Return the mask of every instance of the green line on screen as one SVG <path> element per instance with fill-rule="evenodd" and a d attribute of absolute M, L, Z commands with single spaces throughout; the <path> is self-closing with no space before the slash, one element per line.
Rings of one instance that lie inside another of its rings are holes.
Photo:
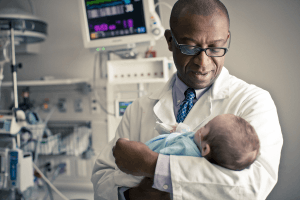
<path fill-rule="evenodd" d="M 93 1 L 89 1 L 85 3 L 88 5 L 89 5 L 101 3 L 108 2 L 117 1 L 119 0 L 95 0 Z"/>

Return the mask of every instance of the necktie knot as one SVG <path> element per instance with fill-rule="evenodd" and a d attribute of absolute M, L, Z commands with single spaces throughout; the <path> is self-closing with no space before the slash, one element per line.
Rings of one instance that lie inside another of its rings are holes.
<path fill-rule="evenodd" d="M 192 88 L 188 88 L 185 92 L 185 99 L 189 101 L 193 100 L 194 99 L 196 95 L 195 94 L 195 90 Z"/>
<path fill-rule="evenodd" d="M 195 97 L 195 90 L 192 88 L 188 88 L 185 92 L 185 99 L 182 103 L 178 112 L 176 121 L 179 122 L 177 123 L 183 122 L 187 115 L 189 113 L 193 106 L 193 101 L 192 101 Z"/>

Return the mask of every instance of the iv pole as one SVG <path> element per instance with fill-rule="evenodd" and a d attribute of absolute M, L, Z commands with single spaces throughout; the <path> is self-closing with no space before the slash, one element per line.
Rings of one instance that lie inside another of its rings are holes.
<path fill-rule="evenodd" d="M 18 122 L 17 109 L 18 111 L 18 98 L 17 81 L 17 71 L 18 65 L 16 65 L 15 50 L 14 32 L 14 24 L 12 19 L 9 23 L 10 32 L 11 40 L 11 58 L 11 69 L 13 81 L 14 103 L 13 113 L 16 118 L 16 122 Z M 17 139 L 17 146 L 19 147 L 21 146 L 20 141 L 20 134 L 18 134 L 16 135 Z"/>
<path fill-rule="evenodd" d="M 17 109 L 18 107 L 18 101 L 17 94 L 18 96 L 17 89 L 17 69 L 15 55 L 15 51 L 14 34 L 13 21 L 10 21 L 9 26 L 10 24 L 11 40 L 11 44 L 12 60 L 12 64 L 11 66 L 13 78 L 13 83 L 14 99 L 14 108 Z"/>

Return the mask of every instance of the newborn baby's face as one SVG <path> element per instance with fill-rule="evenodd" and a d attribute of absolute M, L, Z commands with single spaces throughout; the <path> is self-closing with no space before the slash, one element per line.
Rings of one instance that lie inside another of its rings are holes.
<path fill-rule="evenodd" d="M 201 145 L 201 141 L 203 146 L 203 137 L 207 135 L 210 132 L 211 124 L 210 122 L 208 122 L 205 126 L 200 128 L 195 134 L 194 137 L 194 141 L 198 147 L 200 151 L 201 152 L 202 152 Z"/>
<path fill-rule="evenodd" d="M 227 119 L 227 115 L 223 114 L 224 115 L 219 115 L 214 118 L 210 121 L 203 127 L 202 127 L 195 133 L 194 137 L 194 141 L 197 145 L 200 150 L 201 154 L 202 152 L 202 150 L 201 145 L 203 148 L 206 144 L 206 140 L 205 142 L 203 139 L 207 134 L 213 134 L 212 128 L 213 129 L 214 127 L 214 131 L 221 129 L 223 128 L 221 127 L 225 127 L 228 120 Z"/>

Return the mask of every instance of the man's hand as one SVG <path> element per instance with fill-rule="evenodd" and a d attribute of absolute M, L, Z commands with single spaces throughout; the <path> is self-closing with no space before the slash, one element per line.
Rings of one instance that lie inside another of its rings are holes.
<path fill-rule="evenodd" d="M 121 138 L 117 140 L 116 144 L 113 148 L 113 156 L 115 157 L 115 161 L 119 169 L 125 173 L 137 176 L 144 176 L 152 178 L 154 177 L 156 164 L 158 156 L 158 153 L 154 152 L 151 150 L 144 144 L 140 142 L 132 141 L 130 141 L 126 138 Z"/>
<path fill-rule="evenodd" d="M 153 179 L 151 178 L 145 177 L 140 183 L 138 186 L 133 188 L 129 189 L 128 194 L 129 200 L 170 200 L 170 193 L 165 192 L 152 188 L 153 183 Z"/>

